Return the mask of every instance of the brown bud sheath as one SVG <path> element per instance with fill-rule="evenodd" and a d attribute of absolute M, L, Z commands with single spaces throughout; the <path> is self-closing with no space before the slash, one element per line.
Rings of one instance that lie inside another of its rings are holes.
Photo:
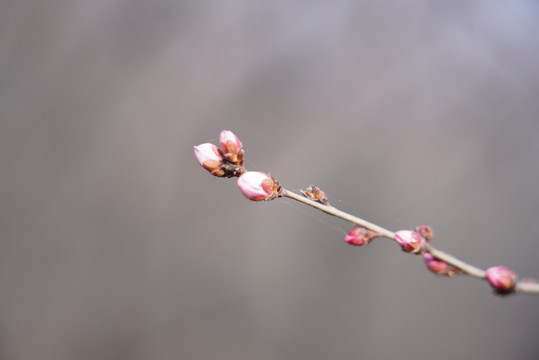
<path fill-rule="evenodd" d="M 301 193 L 307 198 L 311 200 L 316 201 L 324 205 L 329 205 L 328 199 L 327 198 L 325 194 L 320 188 L 316 187 L 312 184 L 310 187 L 305 190 L 300 190 Z"/>

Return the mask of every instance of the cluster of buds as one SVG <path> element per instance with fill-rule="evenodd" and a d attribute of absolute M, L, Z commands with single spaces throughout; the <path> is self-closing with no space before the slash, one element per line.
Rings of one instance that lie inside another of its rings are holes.
<path fill-rule="evenodd" d="M 242 175 L 245 171 L 243 164 L 243 160 L 244 152 L 242 144 L 238 137 L 232 132 L 228 130 L 222 130 L 219 138 L 220 146 L 220 150 L 216 145 L 209 143 L 205 143 L 194 147 L 194 153 L 198 163 L 213 175 L 219 177 L 233 177 Z"/>
<path fill-rule="evenodd" d="M 427 252 L 423 252 L 422 255 L 425 265 L 429 270 L 437 275 L 450 277 L 456 274 L 463 274 L 462 270 L 458 269 L 451 265 L 435 257 L 431 254 Z M 427 248 L 433 236 L 433 231 L 428 225 L 422 225 L 417 227 L 413 230 L 423 238 L 426 243 Z"/>
<path fill-rule="evenodd" d="M 265 201 L 287 196 L 349 221 L 355 224 L 369 224 L 362 220 L 354 221 L 352 217 L 330 206 L 325 193 L 319 188 L 312 185 L 301 193 L 308 201 L 294 193 L 284 190 L 272 176 L 263 172 L 253 171 L 247 171 L 244 166 L 244 151 L 242 143 L 234 133 L 228 130 L 222 130 L 219 137 L 219 147 L 210 143 L 204 143 L 194 147 L 194 155 L 199 164 L 214 176 L 221 177 L 238 177 L 237 184 L 240 191 L 247 199 L 254 201 Z M 484 273 L 478 269 L 468 265 L 430 246 L 433 235 L 432 229 L 428 226 L 424 225 L 416 227 L 412 230 L 401 230 L 394 233 L 371 224 L 368 228 L 361 226 L 356 226 L 345 235 L 344 240 L 348 245 L 361 246 L 368 244 L 376 238 L 382 236 L 394 239 L 401 247 L 403 251 L 417 255 L 421 255 L 427 268 L 435 274 L 450 277 L 456 274 L 469 274 L 486 280 L 497 294 L 504 295 L 518 291 L 539 292 L 539 287 L 537 281 L 530 279 L 523 279 L 518 284 L 516 274 L 509 268 L 502 266 L 489 267 Z M 369 229 L 377 229 L 380 233 Z"/>
<path fill-rule="evenodd" d="M 358 246 L 362 246 L 370 243 L 371 241 L 380 236 L 380 234 L 366 228 L 358 226 L 351 230 L 344 238 L 345 242 L 351 245 Z"/>
<path fill-rule="evenodd" d="M 257 201 L 272 200 L 282 195 L 282 189 L 278 182 L 270 175 L 262 172 L 250 171 L 246 171 L 243 163 L 244 151 L 242 144 L 238 137 L 232 131 L 226 130 L 222 130 L 219 137 L 220 148 L 213 144 L 209 143 L 205 143 L 194 147 L 194 154 L 199 164 L 207 170 L 213 175 L 219 177 L 239 177 L 237 184 L 243 195 L 250 200 Z"/>

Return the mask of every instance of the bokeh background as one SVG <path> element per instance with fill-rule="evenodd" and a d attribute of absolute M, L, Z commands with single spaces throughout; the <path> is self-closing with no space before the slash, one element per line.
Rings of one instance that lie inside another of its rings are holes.
<path fill-rule="evenodd" d="M 163 0 L 50 1 L 0 0 L 0 358 L 8 360 L 175 359 L 538 359 L 539 297 L 528 295 L 500 298 L 492 295 L 487 284 L 471 278 L 440 279 L 426 271 L 420 259 L 402 253 L 393 242 L 381 240 L 363 248 L 348 247 L 341 239 L 351 226 L 285 199 L 264 203 L 248 202 L 238 191 L 234 181 L 210 176 L 194 161 L 192 145 L 217 140 L 220 129 L 233 129 L 244 142 L 248 169 L 269 171 L 287 188 L 297 190 L 313 183 L 327 191 L 333 204 L 394 230 L 427 223 L 434 228 L 437 246 L 483 268 L 504 263 L 523 276 L 539 276 L 539 100 L 539 5 L 534 1 L 261 1 L 239 0 L 199 1 Z"/>

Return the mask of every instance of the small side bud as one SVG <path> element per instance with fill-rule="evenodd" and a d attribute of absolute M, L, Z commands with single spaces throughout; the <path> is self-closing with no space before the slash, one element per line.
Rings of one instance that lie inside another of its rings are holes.
<path fill-rule="evenodd" d="M 425 250 L 425 241 L 417 232 L 406 230 L 396 231 L 394 238 L 397 243 L 402 247 L 403 251 L 416 254 L 422 254 Z"/>
<path fill-rule="evenodd" d="M 223 130 L 220 134 L 219 140 L 222 151 L 226 160 L 234 164 L 239 165 L 243 165 L 243 160 L 244 152 L 242 144 L 238 137 L 231 131 L 227 130 Z"/>
<path fill-rule="evenodd" d="M 432 238 L 433 234 L 432 230 L 429 226 L 425 225 L 422 225 L 415 228 L 415 231 L 422 236 L 428 241 L 430 241 Z"/>
<path fill-rule="evenodd" d="M 237 182 L 238 187 L 244 196 L 250 200 L 255 201 L 259 201 L 272 200 L 280 196 L 281 192 L 281 188 L 279 184 L 271 175 L 261 172 L 251 171 L 247 171 L 240 176 Z"/>
<path fill-rule="evenodd" d="M 324 192 L 319 188 L 313 185 L 310 186 L 310 187 L 305 190 L 300 190 L 303 196 L 304 196 L 309 199 L 320 203 L 324 205 L 329 205 L 328 199 L 327 198 Z"/>
<path fill-rule="evenodd" d="M 345 242 L 351 245 L 358 246 L 362 246 L 371 242 L 375 238 L 381 236 L 375 232 L 362 227 L 356 227 L 350 231 L 344 238 Z"/>
<path fill-rule="evenodd" d="M 430 271 L 438 275 L 446 276 L 450 277 L 456 274 L 463 273 L 460 270 L 450 265 L 443 261 L 436 258 L 429 253 L 423 253 L 422 256 L 426 266 Z"/>
<path fill-rule="evenodd" d="M 504 266 L 495 266 L 487 269 L 485 273 L 486 278 L 489 283 L 497 293 L 502 294 L 506 294 L 510 293 L 515 289 L 516 283 L 516 275 L 513 271 L 508 268 Z"/>
<path fill-rule="evenodd" d="M 223 156 L 220 150 L 213 144 L 209 143 L 205 143 L 194 147 L 194 154 L 199 164 L 215 176 L 221 177 L 225 175 L 225 171 L 221 168 L 223 164 Z"/>

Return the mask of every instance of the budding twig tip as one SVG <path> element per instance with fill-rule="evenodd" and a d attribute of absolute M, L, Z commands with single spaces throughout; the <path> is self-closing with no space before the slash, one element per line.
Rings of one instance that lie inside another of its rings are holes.
<path fill-rule="evenodd" d="M 340 210 L 330 205 L 324 192 L 319 188 L 312 185 L 305 190 L 301 190 L 301 196 L 282 187 L 270 174 L 254 171 L 247 171 L 243 164 L 245 152 L 242 144 L 238 137 L 230 130 L 222 130 L 219 136 L 220 148 L 210 143 L 201 144 L 193 147 L 195 157 L 199 164 L 214 176 L 223 177 L 238 177 L 237 185 L 244 196 L 252 201 L 266 201 L 281 197 L 288 197 L 350 222 L 357 226 L 348 233 L 344 239 L 348 244 L 359 246 L 367 244 L 377 237 L 386 237 L 394 240 L 402 247 L 403 251 L 418 255 L 422 254 L 425 264 L 429 270 L 439 275 L 452 276 L 456 274 L 466 274 L 479 278 L 487 280 L 497 294 L 504 295 L 518 291 L 535 294 L 539 294 L 539 283 L 532 279 L 524 279 L 517 283 L 516 274 L 511 270 L 502 266 L 495 266 L 484 271 L 432 247 L 430 243 L 432 236 L 432 229 L 428 226 L 424 225 L 416 227 L 415 231 L 405 230 L 393 232 L 380 226 Z"/>

